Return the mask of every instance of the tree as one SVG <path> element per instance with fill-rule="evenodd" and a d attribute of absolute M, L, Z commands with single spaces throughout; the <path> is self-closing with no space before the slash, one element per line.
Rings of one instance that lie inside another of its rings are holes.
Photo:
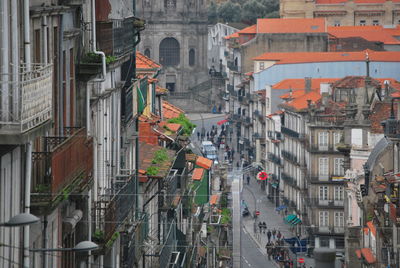
<path fill-rule="evenodd" d="M 229 1 L 222 4 L 218 7 L 218 16 L 220 20 L 226 23 L 227 22 L 240 22 L 241 20 L 241 7 L 239 4 L 235 4 Z"/>
<path fill-rule="evenodd" d="M 208 20 L 209 24 L 213 24 L 217 23 L 218 19 L 218 12 L 217 10 L 218 6 L 213 2 L 212 1 L 208 8 Z"/>
<path fill-rule="evenodd" d="M 256 0 L 251 0 L 249 1 L 248 1 L 243 5 L 242 16 L 243 21 L 253 24 L 255 24 L 258 17 L 259 18 L 263 18 L 265 14 L 266 10 L 265 7 L 260 1 Z"/>

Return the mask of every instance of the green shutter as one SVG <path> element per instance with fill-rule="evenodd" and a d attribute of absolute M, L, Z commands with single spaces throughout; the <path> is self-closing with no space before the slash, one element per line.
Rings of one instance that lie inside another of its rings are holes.
<path fill-rule="evenodd" d="M 142 81 L 140 81 L 140 85 L 137 89 L 137 93 L 138 99 L 137 98 L 138 104 L 138 113 L 141 114 L 146 106 L 147 104 L 147 79 L 142 79 Z"/>

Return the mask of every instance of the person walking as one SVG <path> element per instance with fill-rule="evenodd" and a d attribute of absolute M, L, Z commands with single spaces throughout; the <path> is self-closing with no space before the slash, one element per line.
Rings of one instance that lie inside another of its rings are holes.
<path fill-rule="evenodd" d="M 201 132 L 197 131 L 197 137 L 199 141 L 200 139 L 200 133 Z"/>
<path fill-rule="evenodd" d="M 259 222 L 258 227 L 259 225 L 260 235 L 262 232 L 263 226 L 262 222 Z"/>
<path fill-rule="evenodd" d="M 273 241 L 274 240 L 276 240 L 276 229 L 274 228 L 272 232 Z"/>
<path fill-rule="evenodd" d="M 231 151 L 232 160 L 233 160 L 235 151 L 233 147 Z"/>
<path fill-rule="evenodd" d="M 247 185 L 251 184 L 250 183 L 250 176 L 247 176 Z"/>
<path fill-rule="evenodd" d="M 272 234 L 270 230 L 268 230 L 267 233 L 268 242 L 269 244 L 271 240 L 271 236 Z"/>
<path fill-rule="evenodd" d="M 263 234 L 265 234 L 267 229 L 267 226 L 265 220 L 263 223 Z"/>
<path fill-rule="evenodd" d="M 210 136 L 209 132 L 207 130 L 206 137 L 207 135 L 207 140 L 209 140 Z"/>
<path fill-rule="evenodd" d="M 280 241 L 282 237 L 282 235 L 280 231 L 278 229 L 277 237 L 278 241 Z"/>
<path fill-rule="evenodd" d="M 270 242 L 269 241 L 266 245 L 267 254 L 268 256 L 268 260 L 271 260 L 272 250 L 272 246 Z"/>

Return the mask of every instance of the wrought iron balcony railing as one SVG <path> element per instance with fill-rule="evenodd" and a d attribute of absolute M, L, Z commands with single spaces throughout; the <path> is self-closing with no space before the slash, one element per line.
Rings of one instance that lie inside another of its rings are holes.
<path fill-rule="evenodd" d="M 280 166 L 281 165 L 282 165 L 281 159 L 279 157 L 272 153 L 268 153 L 268 160 Z"/>
<path fill-rule="evenodd" d="M 92 139 L 86 136 L 86 129 L 82 128 L 78 129 L 74 128 L 70 128 L 68 132 L 64 136 L 48 137 L 44 137 L 44 145 L 47 151 L 41 152 L 32 152 L 32 173 L 31 206 L 33 207 L 54 205 L 76 188 L 81 188 L 88 183 L 92 175 L 93 163 L 93 143 Z"/>
<path fill-rule="evenodd" d="M 238 72 L 238 66 L 233 63 L 235 62 L 231 61 L 228 61 L 227 63 L 227 67 L 231 70 L 237 72 Z"/>
<path fill-rule="evenodd" d="M 281 150 L 283 151 L 281 152 L 283 157 L 288 160 L 295 163 L 299 163 L 298 162 L 297 156 L 296 156 L 290 152 L 285 150 Z"/>
<path fill-rule="evenodd" d="M 281 132 L 284 134 L 294 138 L 299 138 L 299 133 L 293 130 L 283 126 L 281 128 Z"/>
<path fill-rule="evenodd" d="M 14 134 L 23 133 L 35 128 L 51 119 L 52 113 L 52 98 L 53 76 L 53 66 L 50 64 L 33 64 L 29 65 L 21 65 L 17 74 L 2 74 L 0 77 L 0 84 L 3 88 L 1 97 L 2 103 L 0 110 L 0 134 Z"/>

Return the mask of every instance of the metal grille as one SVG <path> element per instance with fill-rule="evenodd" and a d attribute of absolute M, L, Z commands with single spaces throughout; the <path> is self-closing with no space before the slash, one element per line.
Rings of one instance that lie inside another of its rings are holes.
<path fill-rule="evenodd" d="M 164 38 L 160 44 L 160 61 L 161 65 L 166 66 L 174 66 L 179 64 L 180 60 L 180 48 L 179 43 L 176 39 L 172 38 Z"/>

